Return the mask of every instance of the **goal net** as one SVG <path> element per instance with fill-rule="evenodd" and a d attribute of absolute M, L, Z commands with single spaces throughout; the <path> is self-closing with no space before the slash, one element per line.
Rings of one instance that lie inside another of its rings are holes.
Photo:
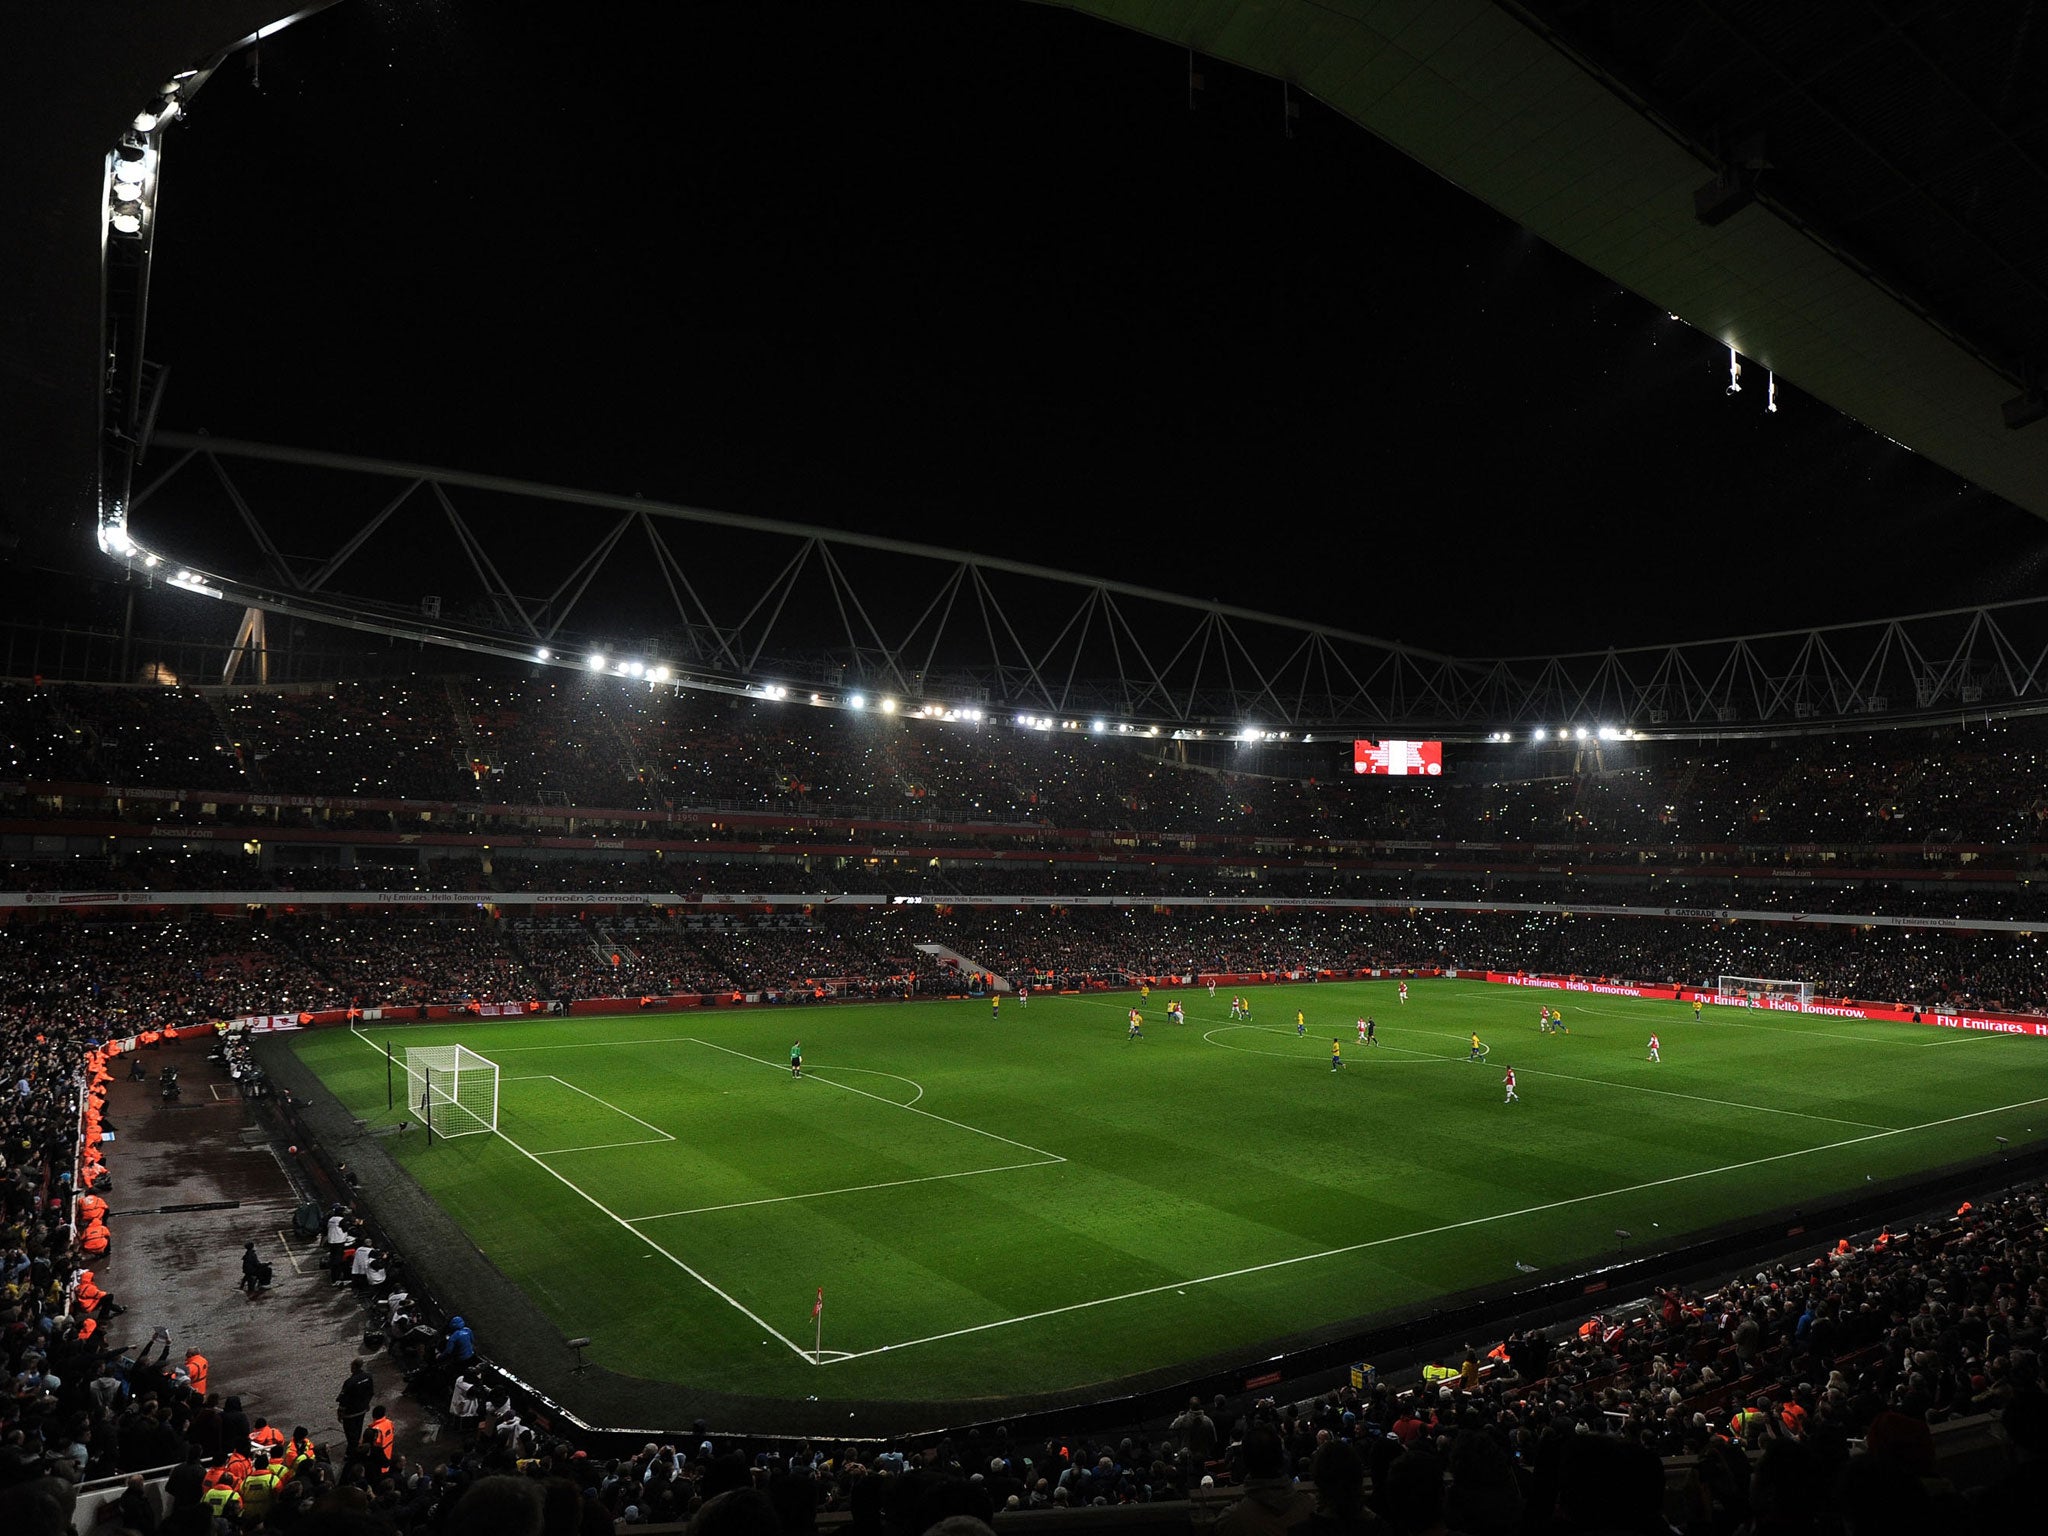
<path fill-rule="evenodd" d="M 1774 1001 L 1785 1000 L 1803 1003 L 1810 1002 L 1812 994 L 1811 984 L 1804 981 L 1768 978 L 1722 975 L 1717 978 L 1716 996 L 1754 1006 L 1767 1006 Z"/>
<path fill-rule="evenodd" d="M 461 1045 L 426 1047 L 407 1047 L 405 1054 L 405 1068 L 408 1084 L 408 1102 L 434 1134 L 450 1137 L 497 1130 L 499 1065 Z"/>

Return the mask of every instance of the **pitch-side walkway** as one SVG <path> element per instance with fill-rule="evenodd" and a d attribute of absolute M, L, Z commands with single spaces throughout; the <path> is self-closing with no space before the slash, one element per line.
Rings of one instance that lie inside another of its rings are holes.
<path fill-rule="evenodd" d="M 111 1342 L 140 1349 L 159 1325 L 170 1330 L 174 1362 L 196 1346 L 210 1361 L 210 1391 L 240 1398 L 251 1418 L 264 1417 L 287 1433 L 303 1423 L 339 1462 L 339 1426 L 333 1399 L 354 1357 L 363 1356 L 384 1392 L 405 1455 L 424 1451 L 422 1415 L 400 1392 L 401 1381 L 389 1357 L 363 1355 L 364 1306 L 346 1287 L 330 1287 L 324 1273 L 324 1248 L 298 1240 L 291 1226 L 299 1198 L 282 1159 L 199 1039 L 136 1052 L 150 1074 L 146 1084 L 129 1081 L 130 1057 L 116 1058 L 106 1120 L 117 1138 L 108 1147 L 111 1254 L 95 1269 L 100 1283 L 129 1311 L 107 1324 Z M 248 1241 L 274 1267 L 274 1285 L 252 1298 L 240 1289 L 242 1251 Z M 181 1095 L 173 1104 L 163 1102 L 157 1077 L 166 1062 L 179 1067 Z"/>

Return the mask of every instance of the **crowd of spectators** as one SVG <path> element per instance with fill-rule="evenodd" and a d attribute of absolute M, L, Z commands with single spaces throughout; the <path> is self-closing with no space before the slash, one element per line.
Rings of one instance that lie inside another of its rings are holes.
<path fill-rule="evenodd" d="M 1411 1391 L 1384 1382 L 1302 1403 L 1222 1398 L 1134 1435 L 1020 1437 L 997 1428 L 896 1445 L 760 1445 L 704 1432 L 622 1457 L 594 1457 L 524 1421 L 513 1395 L 477 1376 L 432 1455 L 308 1454 L 272 1511 L 244 1526 L 278 1532 L 325 1505 L 399 1532 L 444 1530 L 463 1496 L 494 1504 L 497 1530 L 544 1517 L 552 1487 L 575 1502 L 577 1531 L 696 1517 L 721 1494 L 752 1499 L 750 1531 L 803 1533 L 822 1511 L 845 1511 L 861 1531 L 915 1536 L 946 1515 L 1001 1523 L 1010 1511 L 1245 1495 L 1222 1536 L 1286 1529 L 1429 1533 L 1444 1525 L 1479 1536 L 1548 1531 L 1553 1512 L 1571 1528 L 1646 1530 L 1665 1497 L 1664 1456 L 1698 1457 L 1680 1526 L 1691 1536 L 1747 1531 L 2018 1529 L 2038 1515 L 2040 1457 L 2048 1453 L 2042 1350 L 2048 1308 L 2048 1199 L 2033 1189 L 1740 1276 L 1704 1293 L 1679 1288 L 1573 1328 L 1484 1340 Z M 186 1462 L 171 1491 L 174 1531 L 214 1536 L 202 1499 L 206 1464 L 242 1455 L 255 1419 L 207 1380 L 208 1363 L 118 1322 L 127 1309 L 93 1282 L 92 1229 L 107 1207 L 93 1192 L 69 1205 L 88 1040 L 164 1027 L 292 980 L 323 938 L 296 921 L 264 926 L 202 916 L 183 923 L 56 922 L 0 935 L 0 1061 L 9 1087 L 0 1111 L 0 1211 L 5 1277 L 0 1351 L 12 1389 L 0 1399 L 0 1497 L 34 1501 L 37 1476 L 75 1479 Z M 801 963 L 838 948 L 845 936 L 700 918 L 670 931 L 650 917 L 559 929 L 558 938 L 638 953 L 657 944 L 788 946 Z M 367 958 L 422 948 L 442 967 L 494 970 L 488 926 L 351 923 L 324 936 Z M 1932 1429 L 1986 1411 L 2001 1413 L 2022 1466 L 1964 1498 L 1943 1481 Z M 1276 936 L 1234 918 L 1209 938 L 1261 957 Z M 154 1518 L 138 1495 L 114 1517 L 143 1533 Z M 1102 942 L 1168 943 L 1167 937 L 1106 931 Z M 899 925 L 877 943 L 899 949 L 918 929 Z M 519 929 L 507 945 L 531 950 L 541 933 Z M 931 915 L 891 908 L 899 923 Z"/>
<path fill-rule="evenodd" d="M 851 814 L 886 820 L 1304 838 L 1629 846 L 2027 844 L 2043 840 L 2048 809 L 2048 728 L 2035 721 L 1784 741 L 1471 744 L 1452 750 L 1444 777 L 1404 782 L 1354 779 L 1343 742 L 1158 741 L 1021 730 L 1004 718 L 971 725 L 631 687 L 607 677 L 519 683 L 429 677 L 308 689 L 208 690 L 0 685 L 0 763 L 11 778 L 309 796 L 653 810 L 683 806 Z"/>
<path fill-rule="evenodd" d="M 2048 1013 L 2048 948 L 2030 934 L 1809 923 L 1733 922 L 1561 912 L 1104 905 L 989 907 L 930 901 L 879 906 L 667 911 L 560 911 L 502 917 L 483 905 L 371 915 L 315 909 L 122 920 L 112 914 L 40 913 L 0 926 L 0 996 L 76 1018 L 144 1027 L 264 1013 L 355 1007 L 452 1006 L 724 992 L 786 996 L 888 996 L 961 990 L 961 971 L 919 961 L 919 944 L 945 947 L 979 970 L 1042 988 L 1120 986 L 1137 977 L 1458 969 L 1564 974 L 1649 985 L 1710 986 L 1722 974 L 1805 980 L 1816 995 L 1890 1005 Z"/>

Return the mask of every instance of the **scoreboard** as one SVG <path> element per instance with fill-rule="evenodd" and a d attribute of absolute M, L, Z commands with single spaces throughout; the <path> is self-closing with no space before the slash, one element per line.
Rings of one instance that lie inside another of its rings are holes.
<path fill-rule="evenodd" d="M 1354 743 L 1353 772 L 1362 775 L 1411 776 L 1436 776 L 1442 773 L 1442 741 L 1398 740 L 1374 741 L 1357 739 Z"/>

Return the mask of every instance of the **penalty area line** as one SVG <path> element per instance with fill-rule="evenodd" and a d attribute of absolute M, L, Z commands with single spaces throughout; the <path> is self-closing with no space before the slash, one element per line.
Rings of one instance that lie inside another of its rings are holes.
<path fill-rule="evenodd" d="M 812 1080 L 862 1097 L 1024 1150 L 1047 1162 L 1066 1162 L 1064 1157 L 1044 1149 L 907 1104 L 856 1087 L 819 1076 Z M 756 1057 L 697 1037 L 689 1037 L 693 1043 L 780 1071 L 784 1064 L 769 1059 Z"/>
<path fill-rule="evenodd" d="M 634 1239 L 652 1249 L 809 1364 L 816 1365 L 811 1352 L 804 1349 L 672 1252 L 640 1232 L 623 1218 L 501 1130 L 494 1132 L 503 1143 L 519 1153 L 620 1227 Z M 382 1056 L 383 1050 L 372 1041 L 358 1033 L 358 1039 Z"/>
<path fill-rule="evenodd" d="M 907 1178 L 779 1196 L 737 1201 L 659 1213 L 629 1219 L 631 1225 L 707 1213 L 813 1199 L 934 1182 L 970 1178 L 984 1175 L 1031 1168 L 1053 1166 L 1066 1161 L 1060 1158 L 1046 1158 L 993 1167 Z"/>
<path fill-rule="evenodd" d="M 2048 1103 L 2048 1098 L 2037 1098 L 1936 1120 L 1710 1168 L 1429 1227 L 1199 1277 L 1176 1280 L 1115 1295 L 1078 1302 L 851 1353 L 846 1358 L 853 1359 L 940 1342 L 1061 1315 L 1362 1252 L 1376 1248 L 1627 1195 L 1959 1123 Z"/>

